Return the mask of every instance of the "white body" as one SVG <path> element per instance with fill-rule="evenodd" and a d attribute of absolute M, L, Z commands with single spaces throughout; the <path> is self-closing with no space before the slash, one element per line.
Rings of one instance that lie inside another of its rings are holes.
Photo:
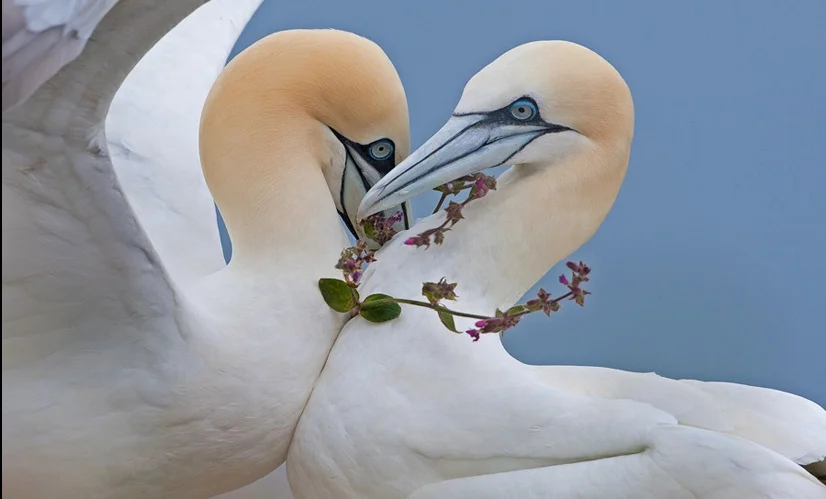
<path fill-rule="evenodd" d="M 454 335 L 443 328 L 432 311 L 404 305 L 401 318 L 384 324 L 370 324 L 357 317 L 343 328 L 301 419 L 288 456 L 288 475 L 296 498 L 503 498 L 557 497 L 680 498 L 740 498 L 745 497 L 826 498 L 826 488 L 796 464 L 753 443 L 716 432 L 695 429 L 677 424 L 684 417 L 710 426 L 731 424 L 724 413 L 696 413 L 671 406 L 677 417 L 643 403 L 582 396 L 585 371 L 572 373 L 571 387 L 548 381 L 545 368 L 526 366 L 508 356 L 496 335 L 484 336 L 475 345 L 467 335 Z M 436 251 L 403 246 L 404 238 L 441 222 L 441 214 L 426 220 L 389 243 L 367 273 L 361 296 L 377 291 L 400 297 L 418 297 L 421 282 L 446 276 L 448 281 L 459 280 L 457 310 L 483 313 L 512 303 L 481 283 L 490 277 L 483 269 L 495 268 L 501 255 L 487 254 L 465 257 L 479 239 L 462 238 L 459 231 L 478 234 L 485 226 L 481 205 L 498 214 L 511 197 L 501 190 L 467 208 L 466 218 Z M 656 401 L 656 393 L 636 394 L 638 398 Z M 517 177 L 519 173 L 511 170 L 502 177 Z"/>

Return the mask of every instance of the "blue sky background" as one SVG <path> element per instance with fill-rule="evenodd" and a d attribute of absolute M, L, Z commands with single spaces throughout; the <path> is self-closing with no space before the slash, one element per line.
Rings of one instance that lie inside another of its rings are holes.
<path fill-rule="evenodd" d="M 826 2 L 819 0 L 784 2 L 775 0 L 674 2 L 642 1 L 471 0 L 398 2 L 367 0 L 267 0 L 244 32 L 233 55 L 268 33 L 291 28 L 334 28 L 352 31 L 380 43 L 396 66 L 407 90 L 413 148 L 420 145 L 446 121 L 469 77 L 506 50 L 527 41 L 562 38 L 589 46 L 613 63 L 629 83 L 636 103 L 636 133 L 629 172 L 614 210 L 596 236 L 575 255 L 595 268 L 590 290 L 595 293 L 585 310 L 570 306 L 552 320 L 533 316 L 507 335 L 504 344 L 513 355 L 526 363 L 596 365 L 659 373 L 666 376 L 741 382 L 792 391 L 826 405 L 826 173 Z M 424 195 L 412 203 L 417 217 L 428 215 L 437 197 Z M 561 269 L 555 268 L 540 284 L 551 289 Z"/>

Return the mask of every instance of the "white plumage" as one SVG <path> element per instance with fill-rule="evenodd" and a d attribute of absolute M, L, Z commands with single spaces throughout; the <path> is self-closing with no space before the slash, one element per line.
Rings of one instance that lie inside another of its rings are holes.
<path fill-rule="evenodd" d="M 33 94 L 39 87 L 80 54 L 100 21 L 118 0 L 3 0 L 2 99 L 4 111 L 22 102 Z"/>
<path fill-rule="evenodd" d="M 604 497 L 635 498 L 824 498 L 826 487 L 789 458 L 807 460 L 823 456 L 824 410 L 806 401 L 765 391 L 714 384 L 698 388 L 687 383 L 597 369 L 525 366 L 508 356 L 496 335 L 484 335 L 478 343 L 446 331 L 432 311 L 407 306 L 399 319 L 378 325 L 355 318 L 343 328 L 303 414 L 290 449 L 287 469 L 295 497 L 448 498 Z M 464 208 L 464 219 L 447 234 L 445 244 L 425 250 L 402 244 L 407 237 L 442 223 L 444 214 L 429 217 L 385 246 L 365 274 L 361 296 L 377 292 L 415 298 L 423 281 L 458 281 L 456 309 L 479 314 L 508 308 L 552 266 L 590 238 L 612 206 L 627 167 L 633 128 L 633 103 L 623 80 L 605 60 L 579 45 L 561 42 L 534 42 L 509 51 L 470 79 L 449 123 L 367 193 L 358 214 L 364 216 L 459 176 L 506 163 L 516 165 L 500 176 L 498 190 Z M 761 445 L 719 431 L 743 435 L 787 453 L 786 457 Z M 781 410 L 767 407 L 781 402 L 790 413 L 781 421 Z M 749 394 L 734 401 L 737 390 Z M 462 319 L 460 329 L 473 327 Z"/>
<path fill-rule="evenodd" d="M 214 0 L 185 20 L 151 51 L 119 87 L 136 60 L 166 31 L 201 2 L 153 3 L 102 1 L 3 1 L 3 491 L 17 497 L 86 494 L 113 497 L 202 497 L 238 487 L 272 470 L 284 457 L 294 425 L 343 318 L 321 307 L 315 286 L 290 291 L 293 309 L 306 312 L 294 325 L 284 319 L 284 289 L 272 284 L 288 278 L 278 258 L 223 269 L 213 204 L 197 158 L 198 118 L 207 95 L 239 33 L 259 3 Z M 510 359 L 494 338 L 473 346 L 444 332 L 429 312 L 406 310 L 403 318 L 382 329 L 354 320 L 336 347 L 292 450 L 291 472 L 303 497 L 546 497 L 550 489 L 556 497 L 824 497 L 824 488 L 786 458 L 805 465 L 824 458 L 824 415 L 821 407 L 789 394 L 732 384 L 666 380 L 653 375 L 584 367 L 524 366 Z M 396 240 L 372 271 L 365 288 L 402 295 L 418 292 L 415 284 L 445 270 L 432 254 L 413 254 Z M 347 241 L 331 208 L 322 225 L 329 241 L 289 262 L 311 269 L 312 279 L 333 273 L 327 264 Z M 475 288 L 458 263 L 450 271 L 472 289 L 491 289 L 461 301 L 461 306 L 484 310 L 514 301 L 514 288 Z M 682 425 L 701 427 L 746 438 L 787 457 L 742 440 Z M 454 254 L 463 258 L 476 249 L 458 244 Z M 274 322 L 292 334 L 273 334 Z M 520 174 L 513 172 L 505 179 L 518 185 Z M 94 38 L 89 36 L 111 9 Z M 459 227 L 448 238 L 462 238 Z"/>
<path fill-rule="evenodd" d="M 241 30 L 257 8 L 260 0 L 214 0 L 195 11 L 154 47 L 120 86 L 127 74 L 160 37 L 203 2 L 143 2 L 123 0 L 99 24 L 80 55 L 23 102 L 3 113 L 3 493 L 16 497 L 206 497 L 241 487 L 274 470 L 285 458 L 294 427 L 345 317 L 326 308 L 318 291 L 317 278 L 336 273 L 328 264 L 349 244 L 332 195 L 366 191 L 371 181 L 351 187 L 343 172 L 370 167 L 363 159 L 355 159 L 327 126 L 302 109 L 329 86 L 351 92 L 363 84 L 375 104 L 361 121 L 335 123 L 342 135 L 357 141 L 392 136 L 398 147 L 397 158 L 407 155 L 407 111 L 402 87 L 391 63 L 376 45 L 355 35 L 327 30 L 287 32 L 268 38 L 238 57 L 211 91 Z M 332 65 L 312 58 L 326 55 L 332 46 L 374 64 L 355 64 L 350 78 L 341 72 L 298 96 L 272 89 L 274 74 L 301 73 L 294 77 L 310 81 L 321 76 L 301 69 Z M 225 267 L 221 254 L 213 202 L 206 179 L 214 193 L 242 250 Z M 340 102 L 357 105 L 349 93 L 314 114 L 331 120 L 341 116 Z M 226 186 L 240 176 L 249 180 L 239 192 Z M 198 157 L 199 121 L 201 125 L 203 172 Z M 286 99 L 283 108 L 268 108 L 275 97 Z M 258 81 L 236 76 L 245 72 L 262 75 Z M 267 73 L 262 67 L 292 63 Z M 43 19 L 58 19 L 47 9 Z M 235 115 L 245 105 L 248 114 Z"/>

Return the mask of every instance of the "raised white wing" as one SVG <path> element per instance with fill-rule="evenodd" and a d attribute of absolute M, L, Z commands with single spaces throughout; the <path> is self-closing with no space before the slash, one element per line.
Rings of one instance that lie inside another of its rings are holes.
<path fill-rule="evenodd" d="M 612 399 L 628 399 L 649 404 L 674 416 L 680 424 L 727 433 L 762 445 L 802 465 L 818 462 L 826 458 L 826 411 L 816 403 L 795 395 L 775 390 L 730 383 L 708 382 L 664 378 L 653 373 L 638 373 L 598 367 L 563 366 L 530 366 L 545 384 L 567 392 Z"/>
<path fill-rule="evenodd" d="M 101 20 L 118 0 L 2 0 L 2 105 L 4 111 L 28 98 L 44 83 L 77 57 L 83 50 L 90 36 Z"/>
<path fill-rule="evenodd" d="M 121 0 L 101 22 L 82 54 L 22 105 L 3 114 L 2 216 L 3 332 L 3 373 L 15 366 L 46 358 L 54 352 L 92 353 L 131 339 L 150 350 L 166 347 L 179 331 L 175 314 L 176 290 L 128 201 L 110 160 L 101 133 L 109 104 L 127 73 L 156 41 L 204 0 L 167 2 L 163 0 Z M 224 33 L 238 34 L 255 10 L 259 1 L 215 0 L 195 12 L 199 21 L 188 24 L 190 31 L 202 30 L 219 42 L 232 38 Z M 193 45 L 194 51 L 203 50 L 203 45 Z M 144 123 L 149 128 L 160 124 Z"/>
<path fill-rule="evenodd" d="M 201 170 L 198 145 L 198 130 L 203 104 L 248 18 L 261 0 L 212 1 L 184 20 L 163 38 L 137 65 L 118 90 L 106 119 L 106 137 L 116 173 L 125 194 L 165 267 L 177 284 L 184 284 L 220 269 L 225 265 L 221 247 L 214 204 Z"/>

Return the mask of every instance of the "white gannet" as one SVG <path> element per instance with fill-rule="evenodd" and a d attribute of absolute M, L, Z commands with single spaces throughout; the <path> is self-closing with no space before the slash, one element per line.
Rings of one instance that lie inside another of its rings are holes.
<path fill-rule="evenodd" d="M 680 425 L 675 417 L 646 403 L 586 396 L 554 388 L 503 351 L 498 338 L 486 336 L 473 345 L 467 336 L 448 333 L 431 310 L 405 306 L 399 319 L 376 325 L 355 317 L 342 329 L 301 418 L 289 451 L 287 471 L 296 498 L 548 498 L 663 498 L 826 497 L 826 488 L 796 463 L 758 444 L 722 433 Z M 404 245 L 404 236 L 393 239 L 381 252 L 365 274 L 361 296 L 377 292 L 415 298 L 425 280 L 461 279 L 456 310 L 483 313 L 511 305 L 555 264 L 590 238 L 612 206 L 627 167 L 633 133 L 633 102 L 625 82 L 609 63 L 586 48 L 563 42 L 537 42 L 519 46 L 497 59 L 470 80 L 449 123 L 366 194 L 360 210 L 361 217 L 465 173 L 502 164 L 516 165 L 500 177 L 498 190 L 467 206 L 464 219 L 449 232 L 443 246 L 424 250 Z M 417 232 L 440 224 L 441 214 L 417 224 Z"/>
<path fill-rule="evenodd" d="M 337 212 L 354 213 L 365 190 L 409 152 L 407 105 L 403 87 L 391 62 L 376 44 L 355 35 L 332 30 L 286 31 L 263 39 L 235 58 L 215 81 L 237 36 L 259 1 L 213 0 L 188 17 L 142 60 L 110 109 L 110 103 L 124 78 L 148 48 L 200 3 L 120 1 L 104 19 L 80 56 L 23 103 L 3 115 L 3 493 L 13 497 L 206 497 L 238 488 L 270 472 L 283 462 L 293 430 L 328 352 L 346 317 L 331 311 L 319 296 L 317 278 L 336 273 L 328 264 L 349 243 Z M 223 269 L 209 184 L 236 247 L 231 263 Z M 203 176 L 197 158 L 198 118 Z"/>
<path fill-rule="evenodd" d="M 584 92 L 569 92 L 560 78 L 548 81 L 540 69 L 516 73 L 494 69 L 479 74 L 467 84 L 466 94 L 449 123 L 417 152 L 419 166 L 396 170 L 379 184 L 364 200 L 365 208 L 376 201 L 378 207 L 390 200 L 408 199 L 420 192 L 461 175 L 512 162 L 535 165 L 554 165 L 560 155 L 574 154 L 576 145 L 567 142 L 592 136 L 569 124 L 586 121 L 580 128 L 593 126 L 588 120 L 591 116 L 576 107 L 595 99 Z M 524 366 L 549 385 L 572 393 L 645 402 L 671 414 L 682 424 L 728 433 L 765 446 L 804 466 L 821 478 L 825 473 L 820 468 L 826 455 L 826 411 L 819 405 L 802 397 L 776 390 L 731 383 L 668 379 L 653 373 L 641 373 L 586 366 Z M 471 268 L 458 266 L 447 260 L 438 265 L 417 261 L 431 257 L 422 255 L 406 260 L 411 268 L 428 267 L 432 276 L 442 272 L 458 283 L 464 294 L 485 293 L 485 298 L 504 310 L 518 298 L 508 282 L 476 281 Z M 603 209 L 590 203 L 594 195 L 578 193 L 585 213 L 570 212 L 573 208 L 552 216 L 560 218 L 548 240 L 569 250 L 558 258 L 563 259 L 587 240 L 610 209 L 610 205 L 592 217 L 587 210 Z M 527 271 L 520 263 L 520 252 L 501 251 L 489 268 L 509 273 Z M 484 251 L 470 235 L 465 241 L 448 244 L 443 251 L 458 259 Z M 569 236 L 559 229 L 584 217 L 585 235 L 574 232 Z M 530 83 L 544 81 L 552 90 L 539 95 Z M 498 103 L 513 96 L 511 107 L 491 108 L 492 103 Z M 521 109 L 530 115 L 522 122 L 514 115 Z M 613 203 L 617 192 L 612 191 L 602 201 Z M 479 223 L 501 215 L 486 212 Z M 555 179 L 550 189 L 567 188 Z M 598 115 L 596 123 L 605 125 L 607 118 Z M 509 85 L 503 85 L 504 78 L 516 79 Z M 502 64 L 509 64 L 514 58 L 504 57 Z M 546 115 L 553 123 L 540 123 Z M 440 147 L 432 159 L 426 155 Z M 405 165 L 414 165 L 414 156 Z"/>

